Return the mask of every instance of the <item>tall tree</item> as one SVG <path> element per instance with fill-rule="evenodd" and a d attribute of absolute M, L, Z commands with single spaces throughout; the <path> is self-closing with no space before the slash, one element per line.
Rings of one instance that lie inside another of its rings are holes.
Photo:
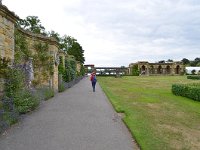
<path fill-rule="evenodd" d="M 190 64 L 190 60 L 186 59 L 188 58 L 184 58 L 181 60 L 184 65 L 186 65 Z"/>
<path fill-rule="evenodd" d="M 81 61 L 79 62 L 84 63 L 85 60 L 84 55 L 84 51 L 82 47 L 77 41 L 76 39 L 70 36 L 66 36 L 66 35 L 62 38 L 61 43 L 61 48 L 64 52 L 65 50 L 69 55 L 73 55 L 77 61 Z"/>

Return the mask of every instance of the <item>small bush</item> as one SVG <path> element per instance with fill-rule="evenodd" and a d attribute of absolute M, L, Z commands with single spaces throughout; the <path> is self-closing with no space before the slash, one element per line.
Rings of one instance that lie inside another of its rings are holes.
<path fill-rule="evenodd" d="M 191 76 L 187 76 L 187 79 L 200 80 L 200 76 L 198 75 L 189 75 Z"/>
<path fill-rule="evenodd" d="M 173 94 L 185 97 L 190 98 L 194 100 L 200 101 L 200 84 L 173 84 L 172 87 L 172 92 Z"/>
<path fill-rule="evenodd" d="M 65 89 L 63 82 L 60 86 L 59 84 L 58 91 L 58 92 L 62 92 L 66 90 Z"/>
<path fill-rule="evenodd" d="M 45 88 L 47 89 L 44 89 L 44 100 L 47 100 L 53 97 L 54 97 L 54 90 L 49 88 Z"/>
<path fill-rule="evenodd" d="M 22 113 L 26 113 L 33 110 L 39 105 L 39 101 L 38 98 L 37 98 L 31 94 L 31 92 L 27 90 L 23 90 L 23 91 L 16 93 L 14 97 L 14 104 L 19 113 L 24 114 Z"/>

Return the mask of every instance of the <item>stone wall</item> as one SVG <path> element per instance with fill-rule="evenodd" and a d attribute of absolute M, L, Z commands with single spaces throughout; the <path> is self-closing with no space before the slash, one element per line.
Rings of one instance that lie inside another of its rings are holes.
<path fill-rule="evenodd" d="M 17 30 L 22 33 L 25 37 L 28 44 L 28 47 L 30 51 L 34 54 L 36 53 L 35 46 L 34 48 L 35 44 L 41 43 L 44 44 L 48 44 L 48 51 L 51 56 L 52 56 L 54 65 L 53 63 L 54 72 L 53 76 L 48 79 L 49 80 L 43 81 L 42 80 L 42 84 L 48 86 L 52 87 L 55 91 L 58 91 L 58 63 L 57 63 L 59 55 L 58 44 L 58 42 L 53 38 L 46 37 L 42 35 L 34 34 L 30 32 L 19 29 Z M 37 79 L 40 76 L 42 76 L 41 72 L 38 72 L 38 74 L 35 78 Z M 35 71 L 37 71 L 36 68 Z"/>
<path fill-rule="evenodd" d="M 133 73 L 132 72 L 132 68 L 135 64 L 136 65 L 138 66 L 139 74 L 142 75 L 179 75 L 183 74 L 184 70 L 184 65 L 180 62 L 163 63 L 150 63 L 146 61 L 140 61 L 142 62 L 132 63 L 129 65 L 129 74 Z"/>
<path fill-rule="evenodd" d="M 12 60 L 14 59 L 14 44 L 15 46 L 14 40 L 14 36 L 15 22 L 16 22 L 18 18 L 14 13 L 9 11 L 6 7 L 0 4 L 0 56 L 8 58 Z"/>
<path fill-rule="evenodd" d="M 15 25 L 19 17 L 17 16 L 12 12 L 7 9 L 7 7 L 1 4 L 0 5 L 0 56 L 1 58 L 5 57 L 8 58 L 13 62 L 15 58 L 14 59 L 15 49 Z M 55 91 L 58 91 L 58 66 L 57 62 L 58 52 L 58 43 L 55 39 L 46 37 L 41 35 L 35 34 L 20 29 L 16 29 L 25 36 L 27 43 L 28 41 L 28 46 L 29 50 L 33 52 L 33 55 L 35 51 L 34 46 L 34 44 L 39 43 L 47 43 L 49 47 L 49 49 L 48 50 L 53 59 L 54 63 L 54 73 L 50 80 L 45 82 L 44 84 L 51 84 Z M 2 90 L 2 85 L 1 83 L 0 90 L 1 92 Z"/>

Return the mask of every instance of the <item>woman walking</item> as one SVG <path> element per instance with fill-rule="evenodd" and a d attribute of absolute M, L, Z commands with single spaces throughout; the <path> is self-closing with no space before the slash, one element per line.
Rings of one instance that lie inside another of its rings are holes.
<path fill-rule="evenodd" d="M 94 71 L 91 75 L 90 80 L 92 84 L 93 92 L 95 92 L 95 86 L 97 81 L 96 77 L 96 73 Z"/>

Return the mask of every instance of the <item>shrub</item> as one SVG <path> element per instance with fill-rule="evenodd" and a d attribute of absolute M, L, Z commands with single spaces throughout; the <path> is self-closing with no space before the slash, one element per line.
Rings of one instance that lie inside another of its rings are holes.
<path fill-rule="evenodd" d="M 0 115 L 2 115 L 2 119 L 4 123 L 5 121 L 8 126 L 9 126 L 17 122 L 19 114 L 15 108 L 14 106 L 14 102 L 13 99 L 6 96 L 4 96 L 1 101 L 0 111 L 1 110 L 2 110 Z"/>
<path fill-rule="evenodd" d="M 132 68 L 132 75 L 135 76 L 139 76 L 139 74 L 138 65 L 136 63 Z"/>
<path fill-rule="evenodd" d="M 191 76 L 187 76 L 187 79 L 200 80 L 200 75 L 189 75 Z"/>
<path fill-rule="evenodd" d="M 200 84 L 173 84 L 172 87 L 172 92 L 173 94 L 189 98 L 195 100 L 200 101 Z"/>
<path fill-rule="evenodd" d="M 65 88 L 63 83 L 62 82 L 60 86 L 59 84 L 58 91 L 58 92 L 62 92 L 65 91 Z"/>
<path fill-rule="evenodd" d="M 31 94 L 31 92 L 27 90 L 22 90 L 24 91 L 21 91 L 15 94 L 14 99 L 14 104 L 19 113 L 22 113 L 20 114 L 26 113 L 33 110 L 39 105 L 39 101 L 37 97 Z"/>
<path fill-rule="evenodd" d="M 54 90 L 49 88 L 45 88 L 47 89 L 44 89 L 44 100 L 47 100 L 53 97 L 54 97 Z"/>

